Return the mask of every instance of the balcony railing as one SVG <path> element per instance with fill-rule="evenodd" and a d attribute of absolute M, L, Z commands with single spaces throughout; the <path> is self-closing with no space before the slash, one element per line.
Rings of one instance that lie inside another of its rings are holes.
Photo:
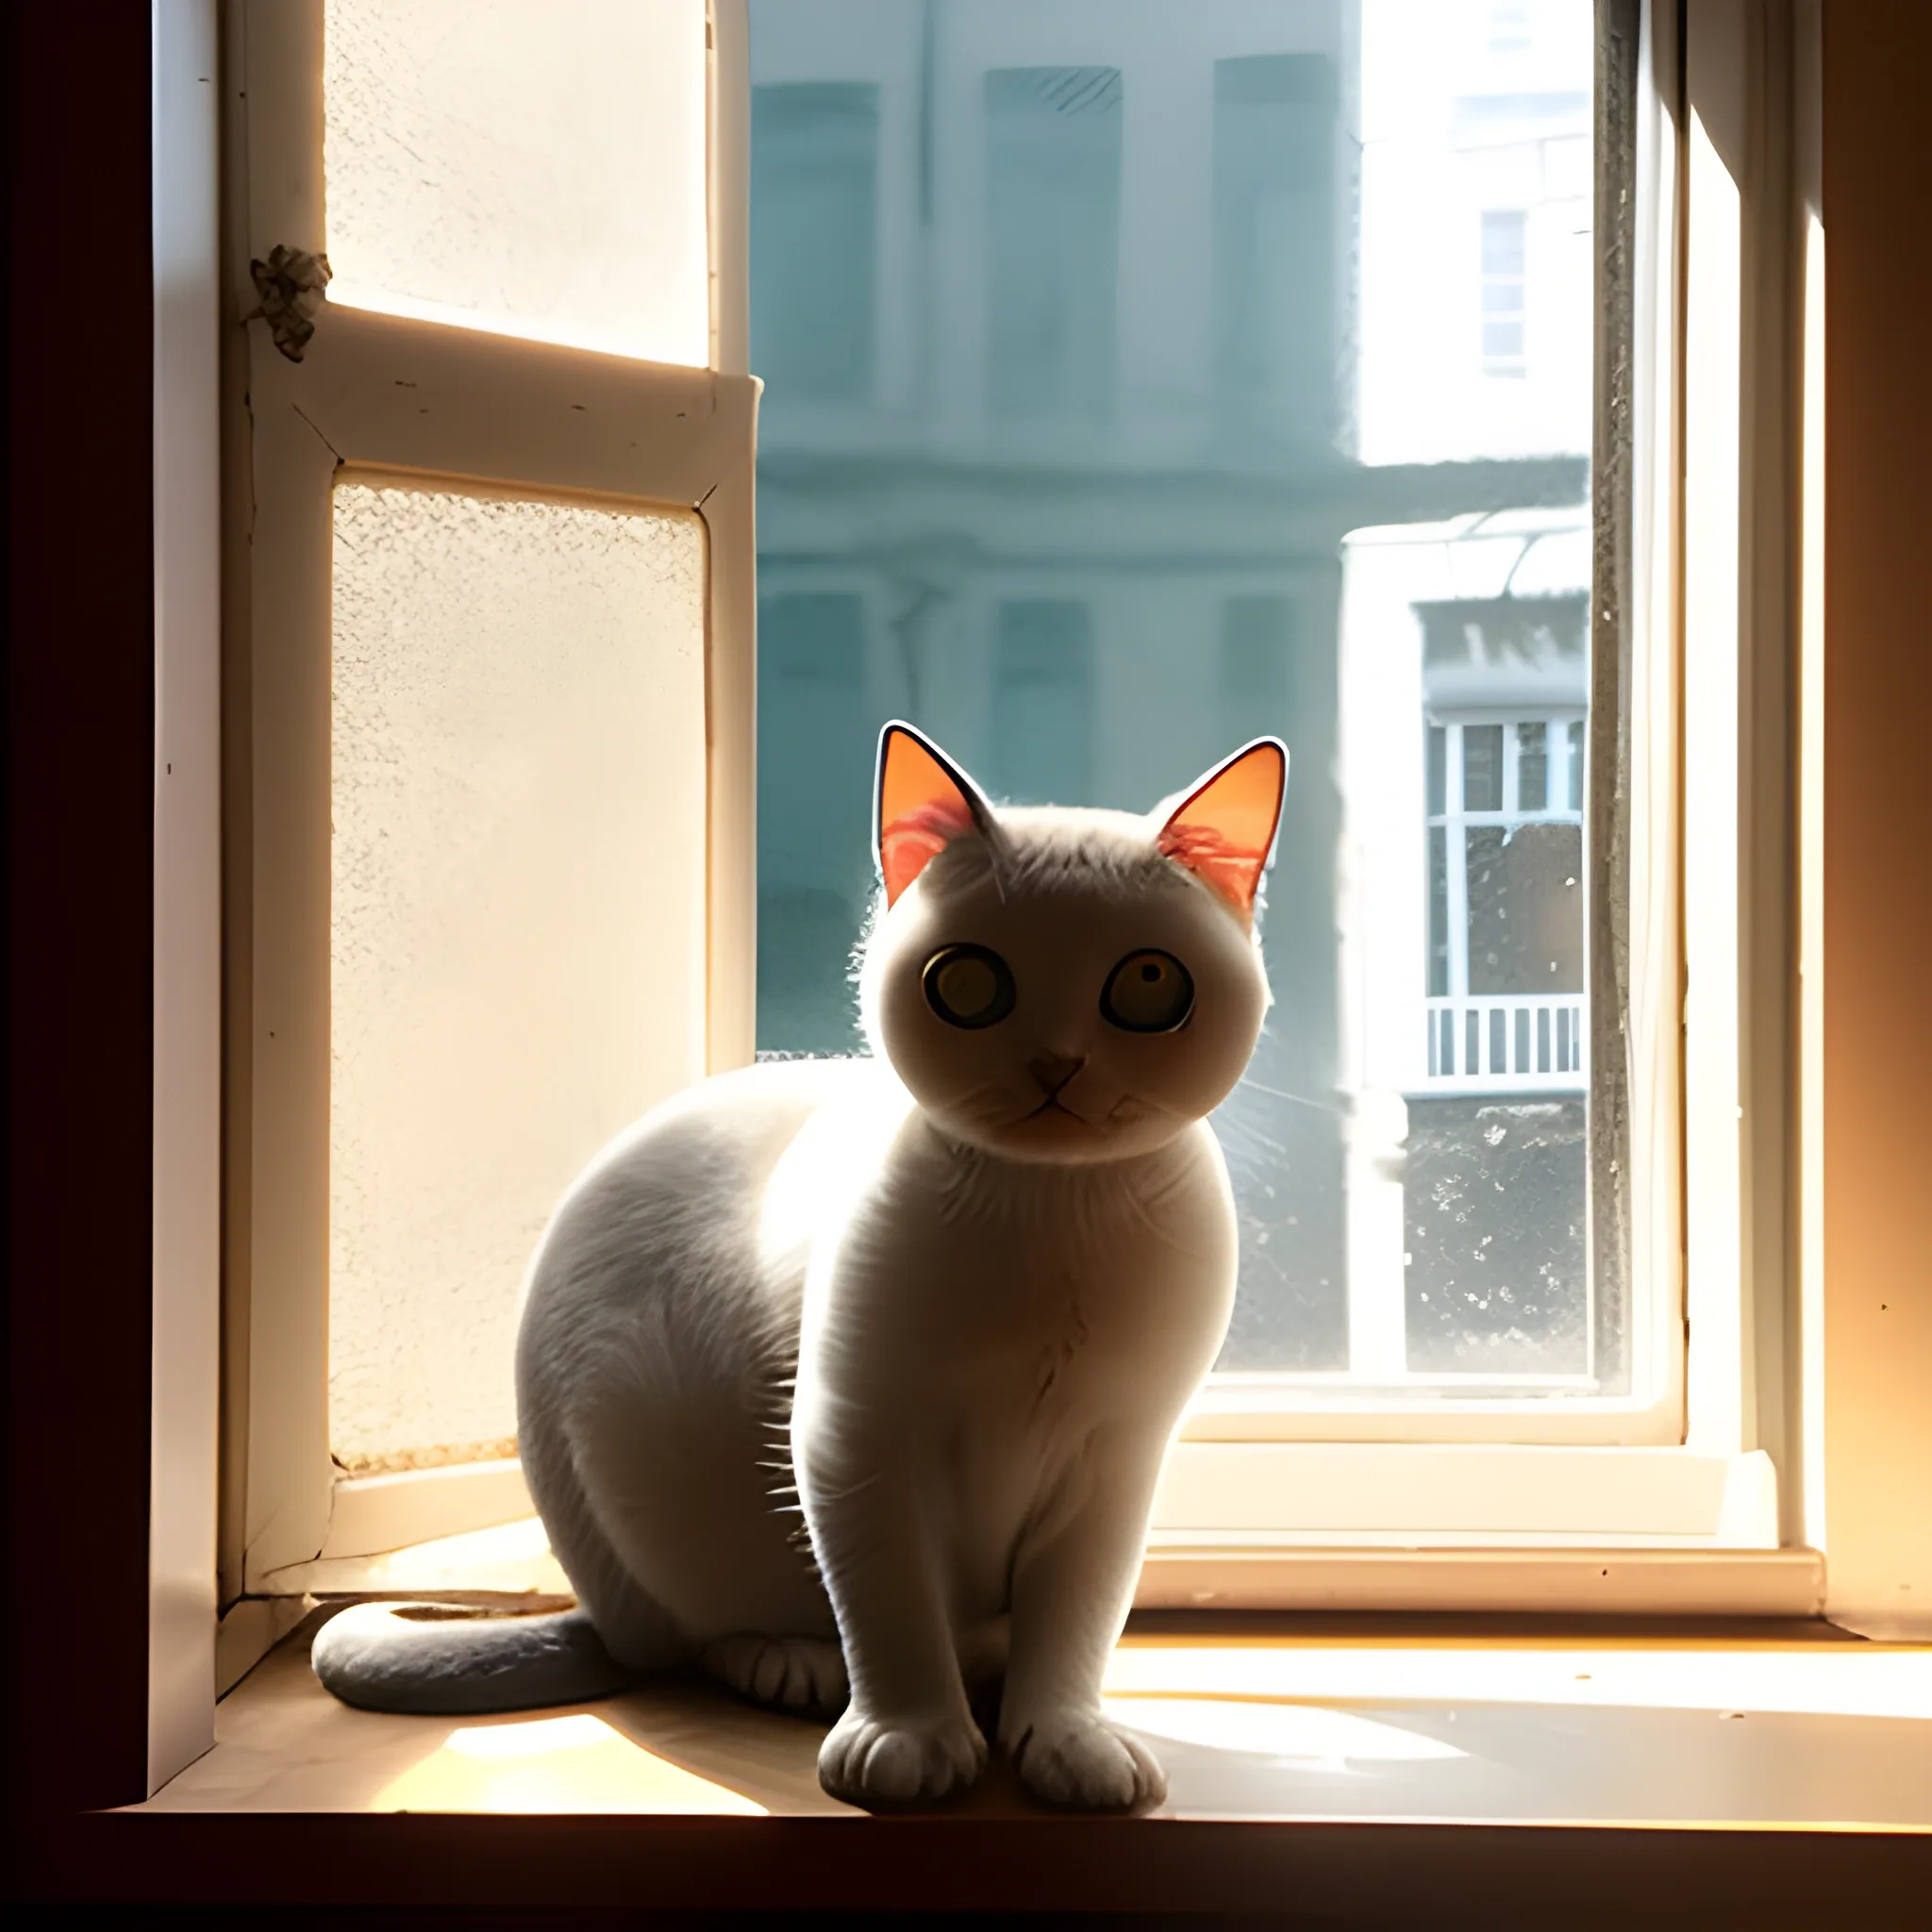
<path fill-rule="evenodd" d="M 1574 1092 L 1587 1089 L 1587 995 L 1566 994 L 1538 999 L 1498 996 L 1436 997 L 1425 1001 L 1427 1045 L 1425 1091 L 1434 1093 Z"/>

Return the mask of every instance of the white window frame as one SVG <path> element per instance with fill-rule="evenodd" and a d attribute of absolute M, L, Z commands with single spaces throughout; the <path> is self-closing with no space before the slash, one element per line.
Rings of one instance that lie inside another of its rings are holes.
<path fill-rule="evenodd" d="M 1171 1579 L 1162 1601 L 1368 1602 L 1385 1590 L 1447 1607 L 1494 1607 L 1494 1568 L 1473 1554 L 1497 1542 L 1549 1552 L 1587 1541 L 1617 1560 L 1566 1570 L 1544 1603 L 1619 1604 L 1625 1607 L 1808 1611 L 1822 1602 L 1823 1560 L 1804 1543 L 1794 1480 L 1809 1417 L 1786 1399 L 1788 1331 L 1808 1364 L 1821 1340 L 1807 1323 L 1787 1324 L 1785 1113 L 1791 1102 L 1790 951 L 1794 881 L 1782 856 L 1792 791 L 1785 675 L 1790 557 L 1779 520 L 1799 484 L 1789 412 L 1803 345 L 1793 149 L 1817 91 L 1817 67 L 1765 12 L 1690 12 L 1677 80 L 1678 13 L 1670 0 L 1646 4 L 1639 99 L 1632 596 L 1630 869 L 1631 1267 L 1654 1284 L 1666 1313 L 1653 1337 L 1648 1397 L 1526 1404 L 1502 1396 L 1400 1415 L 1381 1397 L 1268 1395 L 1262 1378 L 1208 1390 L 1183 1431 L 1157 1509 L 1155 1557 Z M 1426 1580 L 1364 1547 L 1435 1551 Z M 1788 105 L 1764 80 L 1768 67 L 1792 84 Z M 1722 161 L 1704 129 L 1714 122 L 1728 136 Z"/>
<path fill-rule="evenodd" d="M 754 1019 L 753 474 L 758 386 L 745 371 L 743 115 L 717 109 L 744 92 L 744 9 L 741 0 L 717 0 L 709 17 L 708 196 L 711 261 L 708 369 L 674 367 L 326 304 L 301 362 L 278 354 L 262 321 L 248 322 L 228 382 L 227 636 L 231 755 L 228 793 L 226 1385 L 228 1433 L 221 1563 L 225 1597 L 298 1594 L 322 1565 L 528 1513 L 528 1499 L 513 1460 L 350 1479 L 333 1467 L 328 1434 L 329 808 L 331 489 L 340 470 L 400 472 L 695 512 L 707 530 L 707 1064 L 715 1071 L 751 1058 Z M 323 178 L 323 0 L 242 0 L 226 11 L 228 301 L 244 316 L 256 303 L 248 265 L 278 245 L 326 253 Z"/>
<path fill-rule="evenodd" d="M 1790 881 L 1763 865 L 1748 835 L 1782 799 L 1786 767 L 1749 755 L 1767 684 L 1740 698 L 1769 606 L 1740 592 L 1785 568 L 1751 523 L 1788 482 L 1788 446 L 1746 468 L 1751 425 L 1779 391 L 1762 370 L 1742 389 L 1752 347 L 1786 325 L 1787 287 L 1760 266 L 1749 284 L 1740 219 L 1673 117 L 1676 0 L 1649 0 L 1640 75 L 1632 676 L 1633 745 L 1630 1057 L 1635 1074 L 1632 1262 L 1686 1318 L 1659 1324 L 1646 1399 L 1566 1407 L 1502 1395 L 1403 1410 L 1383 1395 L 1229 1376 L 1208 1389 L 1184 1425 L 1160 1491 L 1141 1602 L 1497 1606 L 1499 1590 L 1541 1606 L 1808 1611 L 1821 1600 L 1821 1559 L 1798 1542 L 1780 1474 L 1797 1436 L 1762 1396 L 1783 1371 L 1761 1345 L 1783 1324 L 1784 1257 L 1753 1240 L 1781 1214 L 1785 1039 L 1776 1001 L 1753 997 L 1789 914 Z M 230 377 L 229 452 L 256 503 L 250 548 L 230 544 L 229 664 L 250 675 L 248 744 L 230 771 L 229 920 L 228 1381 L 231 1395 L 222 1570 L 225 1598 L 354 1587 L 386 1550 L 512 1520 L 530 1507 L 513 1462 L 343 1480 L 330 1468 L 326 1437 L 327 491 L 338 459 L 696 508 L 709 528 L 709 1064 L 723 1069 L 752 1058 L 754 960 L 752 379 L 745 368 L 746 27 L 744 0 L 711 0 L 712 370 L 669 370 L 341 309 L 325 311 L 307 361 L 289 365 L 249 326 L 250 444 Z M 246 261 L 277 244 L 326 246 L 321 204 L 321 0 L 243 0 L 228 12 L 230 147 L 254 164 L 231 171 L 229 298 L 248 307 Z M 1750 95 L 1745 35 L 1691 19 L 1687 97 L 1756 126 L 1757 165 L 1772 168 L 1793 137 Z M 450 397 L 434 435 L 391 404 L 390 366 L 401 351 Z M 595 430 L 615 412 L 654 427 L 646 458 L 621 456 Z M 299 1016 L 276 1072 L 254 1030 L 267 1010 Z M 276 611 L 273 636 L 247 637 L 248 608 Z M 1679 1004 L 1679 959 L 1711 996 Z M 493 408 L 464 417 L 462 398 L 488 392 Z M 1685 1329 L 1718 1339 L 1687 1357 Z"/>

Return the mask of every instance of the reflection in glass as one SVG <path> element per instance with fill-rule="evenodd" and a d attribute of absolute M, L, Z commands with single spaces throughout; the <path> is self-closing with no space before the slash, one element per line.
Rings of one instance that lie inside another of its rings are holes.
<path fill-rule="evenodd" d="M 1503 730 L 1499 724 L 1466 725 L 1462 730 L 1463 760 L 1462 808 L 1467 811 L 1497 811 L 1503 809 Z"/>
<path fill-rule="evenodd" d="M 1571 823 L 1474 827 L 1465 831 L 1468 907 L 1468 991 L 1476 994 L 1542 994 L 1584 990 L 1580 826 Z"/>
<path fill-rule="evenodd" d="M 1538 812 L 1546 808 L 1548 785 L 1547 723 L 1538 721 L 1522 723 L 1516 726 L 1518 741 L 1518 809 L 1524 812 Z"/>
<path fill-rule="evenodd" d="M 801 399 L 855 400 L 869 396 L 874 379 L 879 108 L 875 85 L 808 82 L 759 87 L 753 95 L 753 175 L 764 186 L 751 206 L 752 253 L 761 268 L 749 310 L 752 363 L 768 382 Z"/>
<path fill-rule="evenodd" d="M 1085 604 L 1066 599 L 1024 599 L 1001 604 L 992 666 L 990 758 L 985 767 L 998 794 L 1018 802 L 1040 803 L 1084 795 L 1091 790 L 1091 741 L 1093 703 L 1093 658 L 1091 613 Z"/>
<path fill-rule="evenodd" d="M 1501 1365 L 1488 1341 L 1439 1345 L 1414 1276 L 1463 1266 L 1430 1228 L 1532 1273 L 1559 1252 L 1563 1293 L 1509 1282 L 1523 1341 L 1509 1359 L 1568 1374 L 1579 1332 L 1581 1132 L 1511 1123 L 1550 1097 L 1582 1118 L 1581 996 L 1580 742 L 1586 707 L 1591 325 L 1591 0 L 1538 0 L 1506 48 L 1492 46 L 1485 0 L 1192 0 L 1185 8 L 1086 0 L 751 0 L 754 373 L 767 378 L 759 425 L 760 1051 L 849 1051 L 856 1040 L 846 962 L 872 891 L 867 816 L 873 734 L 894 714 L 928 729 L 999 797 L 1144 809 L 1261 731 L 1288 741 L 1293 774 L 1262 926 L 1274 1005 L 1246 1081 L 1216 1117 L 1241 1212 L 1241 1289 L 1223 1370 L 1345 1373 L 1374 1387 Z M 1512 380 L 1494 381 L 1484 331 L 1513 317 Z M 1536 991 L 1520 1026 L 1488 984 Z M 1516 1166 L 1496 1165 L 1494 1106 Z"/>
<path fill-rule="evenodd" d="M 988 393 L 991 409 L 997 417 L 1103 419 L 1113 402 L 1122 129 L 1122 76 L 1116 68 L 1099 66 L 996 69 L 986 74 Z"/>

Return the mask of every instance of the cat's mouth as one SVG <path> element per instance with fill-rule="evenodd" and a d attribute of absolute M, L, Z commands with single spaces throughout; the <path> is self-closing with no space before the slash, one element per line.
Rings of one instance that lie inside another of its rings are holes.
<path fill-rule="evenodd" d="M 1037 1107 L 1022 1117 L 1014 1124 L 1022 1125 L 1051 1115 L 1058 1115 L 1091 1131 L 1098 1131 L 1092 1123 L 1063 1105 L 1057 1095 L 1049 1095 Z"/>

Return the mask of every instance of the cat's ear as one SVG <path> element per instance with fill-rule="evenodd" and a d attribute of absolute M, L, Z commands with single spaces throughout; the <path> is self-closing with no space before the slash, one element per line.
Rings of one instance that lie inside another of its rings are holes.
<path fill-rule="evenodd" d="M 1287 780 L 1289 754 L 1278 740 L 1262 737 L 1241 749 L 1202 777 L 1169 812 L 1156 841 L 1160 851 L 1216 889 L 1244 919 L 1251 919 L 1261 878 L 1272 859 Z"/>
<path fill-rule="evenodd" d="M 896 721 L 886 724 L 880 737 L 874 806 L 875 851 L 889 907 L 896 901 L 930 861 L 955 837 L 973 830 L 992 838 L 995 825 L 991 807 L 976 786 L 938 747 L 908 724 Z"/>

